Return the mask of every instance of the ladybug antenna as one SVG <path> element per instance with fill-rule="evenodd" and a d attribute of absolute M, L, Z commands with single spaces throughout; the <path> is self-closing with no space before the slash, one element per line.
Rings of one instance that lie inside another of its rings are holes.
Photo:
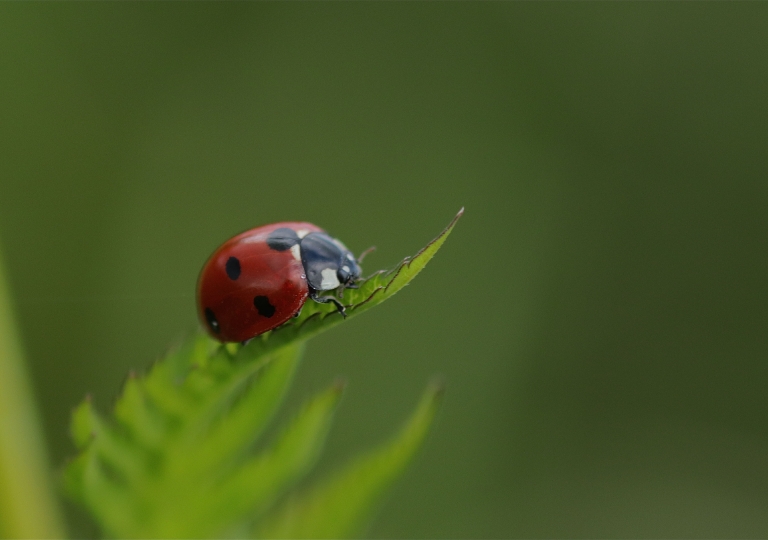
<path fill-rule="evenodd" d="M 376 250 L 376 246 L 371 246 L 360 254 L 360 255 L 357 259 L 357 264 L 362 264 L 363 261 L 366 256 Z"/>

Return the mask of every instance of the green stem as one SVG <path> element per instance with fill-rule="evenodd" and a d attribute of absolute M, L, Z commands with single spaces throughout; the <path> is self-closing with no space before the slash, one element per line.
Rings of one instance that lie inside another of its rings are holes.
<path fill-rule="evenodd" d="M 10 296 L 0 256 L 0 536 L 8 538 L 62 538 L 64 530 L 52 487 L 51 477 L 36 408 L 24 363 L 23 353 L 14 319 Z"/>

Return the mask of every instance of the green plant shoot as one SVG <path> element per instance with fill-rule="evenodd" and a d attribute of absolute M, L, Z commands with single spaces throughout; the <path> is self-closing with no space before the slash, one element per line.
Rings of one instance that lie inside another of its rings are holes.
<path fill-rule="evenodd" d="M 345 537 L 361 532 L 386 487 L 403 471 L 426 434 L 437 409 L 442 387 L 431 383 L 407 426 L 389 441 L 317 485 L 297 487 L 319 455 L 344 386 L 338 381 L 308 400 L 302 409 L 267 442 L 260 439 L 281 404 L 302 355 L 305 340 L 344 321 L 333 306 L 308 301 L 299 317 L 242 345 L 222 345 L 199 333 L 152 366 L 145 376 L 130 375 L 108 418 L 96 413 L 88 397 L 73 411 L 70 433 L 80 453 L 65 467 L 63 478 L 66 491 L 87 509 L 109 537 Z M 406 259 L 390 272 L 379 272 L 361 282 L 359 289 L 345 290 L 341 301 L 346 304 L 349 319 L 384 301 L 408 284 L 437 252 L 462 214 L 463 209 L 442 233 L 414 256 Z"/>

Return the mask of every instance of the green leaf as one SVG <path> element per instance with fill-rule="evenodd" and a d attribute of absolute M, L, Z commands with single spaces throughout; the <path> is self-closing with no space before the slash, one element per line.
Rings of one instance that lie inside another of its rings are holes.
<path fill-rule="evenodd" d="M 93 410 L 90 396 L 87 396 L 79 406 L 72 412 L 71 431 L 71 436 L 77 448 L 82 450 L 95 434 L 98 428 L 98 421 Z"/>
<path fill-rule="evenodd" d="M 280 494 L 308 471 L 318 455 L 330 426 L 333 413 L 343 390 L 343 384 L 337 383 L 310 402 L 296 419 L 292 422 L 271 447 L 255 456 L 227 478 L 209 498 L 207 511 L 226 521 L 233 522 L 260 511 L 272 502 Z M 205 526 L 202 522 L 200 527 L 191 530 L 190 534 L 206 533 Z"/>
<path fill-rule="evenodd" d="M 383 302 L 405 287 L 426 265 L 441 247 L 464 212 L 463 207 L 444 230 L 413 257 L 407 257 L 392 270 L 377 272 L 360 283 L 358 289 L 346 289 L 340 299 L 347 308 L 347 319 L 354 317 Z M 304 306 L 300 316 L 275 329 L 260 336 L 241 349 L 242 354 L 258 354 L 297 340 L 305 340 L 340 323 L 345 320 L 332 304 L 322 304 L 308 301 Z"/>
<path fill-rule="evenodd" d="M 433 383 L 427 390 L 421 402 L 408 422 L 396 437 L 384 446 L 356 460 L 327 480 L 308 490 L 293 497 L 267 517 L 256 531 L 256 536 L 264 538 L 346 538 L 358 534 L 387 487 L 398 477 L 419 447 L 431 424 L 439 404 L 443 386 Z"/>
<path fill-rule="evenodd" d="M 236 474 L 257 437 L 278 407 L 293 375 L 303 348 L 300 344 L 286 346 L 260 358 L 232 357 L 225 348 L 214 344 L 206 336 L 197 336 L 168 357 L 169 361 L 158 362 L 145 377 L 129 377 L 122 394 L 115 404 L 114 421 L 99 421 L 87 400 L 75 410 L 72 429 L 76 442 L 85 450 L 67 467 L 64 480 L 69 493 L 88 507 L 108 534 L 116 536 L 181 536 L 188 531 L 190 508 L 206 508 L 208 492 L 217 489 L 227 474 Z M 208 515 L 207 527 L 216 532 L 231 524 Z M 176 375 L 185 371 L 187 375 L 179 380 Z"/>
<path fill-rule="evenodd" d="M 203 334 L 190 338 L 153 365 L 146 375 L 130 374 L 110 416 L 99 417 L 88 398 L 72 412 L 71 435 L 80 453 L 67 464 L 62 479 L 67 492 L 90 511 L 107 535 L 118 537 L 201 537 L 242 536 L 309 470 L 321 448 L 342 388 L 337 385 L 315 397 L 271 445 L 254 454 L 257 443 L 283 400 L 301 357 L 306 339 L 344 320 L 330 306 L 307 301 L 300 317 L 244 345 L 234 344 L 221 345 Z M 461 212 L 441 234 L 414 257 L 406 259 L 391 272 L 379 272 L 362 282 L 359 289 L 345 291 L 343 298 L 350 318 L 389 298 L 411 280 L 435 254 L 455 224 Z M 426 430 L 428 407 L 412 432 L 382 458 L 374 476 L 362 466 L 359 490 L 368 485 L 368 500 L 398 473 Z M 359 523 L 369 506 L 352 506 L 349 511 Z"/>
<path fill-rule="evenodd" d="M 62 537 L 64 528 L 52 487 L 48 462 L 39 417 L 28 374 L 21 340 L 15 319 L 10 288 L 6 281 L 2 256 L 0 256 L 0 538 L 53 538 Z"/>

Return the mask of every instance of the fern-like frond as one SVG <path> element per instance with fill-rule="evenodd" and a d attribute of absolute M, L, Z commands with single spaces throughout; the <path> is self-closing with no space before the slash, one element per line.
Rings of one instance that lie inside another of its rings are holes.
<path fill-rule="evenodd" d="M 241 536 L 261 524 L 260 515 L 276 521 L 274 505 L 309 470 L 322 446 L 343 386 L 335 384 L 311 400 L 271 443 L 255 454 L 254 446 L 281 403 L 301 357 L 306 339 L 344 320 L 327 306 L 308 301 L 300 317 L 243 345 L 224 346 L 201 334 L 188 340 L 152 366 L 146 375 L 130 374 L 109 418 L 100 417 L 88 398 L 73 411 L 71 435 L 80 453 L 66 466 L 63 477 L 66 490 L 90 511 L 108 536 L 120 537 L 202 537 Z M 396 475 L 416 448 L 434 412 L 434 398 L 431 406 L 422 405 L 408 430 L 384 452 L 361 461 L 328 487 L 313 492 L 312 500 L 327 498 L 328 508 L 337 511 L 339 491 L 350 488 L 357 474 L 359 504 L 349 507 L 345 521 L 351 527 L 365 515 L 377 493 Z M 343 299 L 352 317 L 382 302 L 406 285 L 429 261 L 451 231 L 461 212 L 443 232 L 414 257 L 404 260 L 394 271 L 378 273 L 361 283 L 359 289 L 345 291 Z M 317 519 L 305 512 L 308 525 Z M 311 527 L 297 530 L 329 530 Z"/>

